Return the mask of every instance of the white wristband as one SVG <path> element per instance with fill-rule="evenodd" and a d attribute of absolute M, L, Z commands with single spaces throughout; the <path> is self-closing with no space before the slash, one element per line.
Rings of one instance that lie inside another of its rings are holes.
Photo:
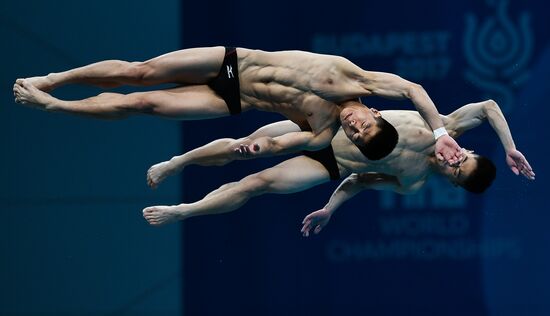
<path fill-rule="evenodd" d="M 434 136 L 435 140 L 436 140 L 442 136 L 444 135 L 448 135 L 448 133 L 445 128 L 446 127 L 440 127 L 433 131 Z"/>

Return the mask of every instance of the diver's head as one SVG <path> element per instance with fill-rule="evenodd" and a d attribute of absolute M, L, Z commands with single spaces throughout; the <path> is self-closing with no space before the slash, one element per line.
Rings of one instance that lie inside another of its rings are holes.
<path fill-rule="evenodd" d="M 380 112 L 373 108 L 369 108 L 358 102 L 348 102 L 340 114 L 340 119 L 342 127 L 346 135 L 361 151 L 369 160 L 378 160 L 388 155 L 395 147 L 398 141 L 398 134 L 395 128 L 389 122 L 382 118 Z"/>
<path fill-rule="evenodd" d="M 473 153 L 473 151 L 464 151 L 463 159 L 459 163 L 452 166 L 440 161 L 442 173 L 454 184 L 462 187 L 466 190 L 473 193 L 483 193 L 492 183 L 496 176 L 496 168 L 492 161 L 485 157 Z"/>

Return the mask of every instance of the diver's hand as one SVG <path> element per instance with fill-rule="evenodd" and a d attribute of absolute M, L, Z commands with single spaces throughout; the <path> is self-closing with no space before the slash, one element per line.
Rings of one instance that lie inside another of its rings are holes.
<path fill-rule="evenodd" d="M 244 143 L 234 148 L 234 152 L 238 154 L 241 158 L 248 158 L 263 157 L 272 155 L 272 151 L 274 140 L 270 137 L 262 137 L 255 139 L 249 144 Z"/>
<path fill-rule="evenodd" d="M 242 158 L 251 158 L 258 154 L 258 153 L 260 149 L 259 145 L 255 143 L 251 143 L 253 144 L 239 144 L 233 151 L 237 154 Z"/>
<path fill-rule="evenodd" d="M 522 153 L 515 149 L 510 151 L 506 155 L 506 161 L 508 165 L 514 174 L 519 175 L 520 173 L 528 179 L 535 180 L 535 174 L 530 165 Z"/>
<path fill-rule="evenodd" d="M 323 229 L 323 227 L 327 225 L 332 215 L 332 213 L 324 208 L 323 209 L 313 212 L 306 216 L 302 222 L 303 226 L 301 232 L 304 237 L 308 237 L 311 229 L 314 228 L 314 233 L 317 234 Z"/>
<path fill-rule="evenodd" d="M 445 161 L 450 165 L 454 165 L 460 161 L 461 161 L 463 154 L 461 147 L 459 146 L 453 138 L 448 135 L 443 135 L 438 138 L 435 145 L 435 153 L 438 160 Z"/>

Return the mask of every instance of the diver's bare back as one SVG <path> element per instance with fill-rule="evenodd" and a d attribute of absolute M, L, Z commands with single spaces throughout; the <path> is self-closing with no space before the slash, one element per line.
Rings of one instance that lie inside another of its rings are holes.
<path fill-rule="evenodd" d="M 434 149 L 435 141 L 430 129 L 418 112 L 402 110 L 389 110 L 387 111 L 381 111 L 383 118 L 389 122 L 397 129 L 399 136 L 398 143 L 390 155 L 378 161 L 369 161 L 363 155 L 347 138 L 341 128 L 333 140 L 332 144 L 338 164 L 343 168 L 353 173 L 374 172 L 392 175 L 398 178 L 402 191 L 401 193 L 406 193 L 414 191 L 422 186 L 431 172 L 431 169 L 428 158 L 434 156 Z"/>
<path fill-rule="evenodd" d="M 284 113 L 296 111 L 308 117 L 308 121 L 314 130 L 327 128 L 327 122 L 336 120 L 339 112 L 336 104 L 360 95 L 356 82 L 344 75 L 341 65 L 347 61 L 338 56 L 323 55 L 301 51 L 289 51 L 269 52 L 237 48 L 241 94 L 241 102 L 244 110 L 252 107 L 260 110 Z"/>

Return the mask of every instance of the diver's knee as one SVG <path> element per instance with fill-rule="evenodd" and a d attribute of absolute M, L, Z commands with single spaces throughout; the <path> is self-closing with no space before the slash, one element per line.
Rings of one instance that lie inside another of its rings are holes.
<path fill-rule="evenodd" d="M 125 109 L 132 112 L 144 113 L 145 114 L 150 114 L 154 113 L 155 106 L 158 102 L 154 92 L 148 92 L 144 93 L 133 93 L 126 96 L 127 100 L 124 104 Z"/>
<path fill-rule="evenodd" d="M 131 62 L 127 68 L 126 73 L 127 77 L 131 78 L 137 82 L 142 84 L 146 84 L 152 81 L 154 70 L 150 63 L 146 62 Z"/>
<path fill-rule="evenodd" d="M 272 181 L 261 172 L 249 176 L 243 179 L 243 190 L 252 195 L 257 195 L 265 193 L 269 191 Z"/>

